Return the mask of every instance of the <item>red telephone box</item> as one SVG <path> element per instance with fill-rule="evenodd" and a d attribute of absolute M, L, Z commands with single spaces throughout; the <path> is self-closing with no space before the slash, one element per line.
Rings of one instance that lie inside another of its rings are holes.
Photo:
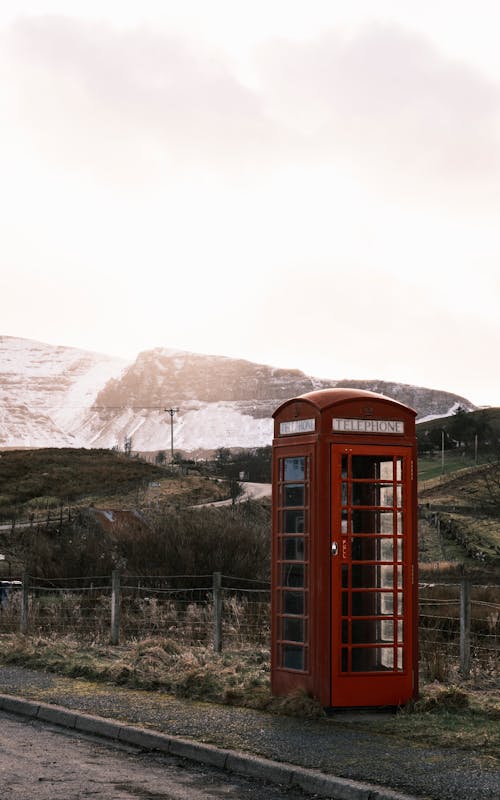
<path fill-rule="evenodd" d="M 417 650 L 417 516 L 415 412 L 401 403 L 371 392 L 348 389 L 330 389 L 308 393 L 283 403 L 274 413 L 273 468 L 272 627 L 272 691 L 281 696 L 301 687 L 326 707 L 401 705 L 418 694 Z"/>

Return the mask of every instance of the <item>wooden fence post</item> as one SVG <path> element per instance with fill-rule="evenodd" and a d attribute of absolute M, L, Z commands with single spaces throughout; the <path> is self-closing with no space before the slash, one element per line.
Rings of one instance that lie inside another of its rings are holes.
<path fill-rule="evenodd" d="M 111 645 L 118 645 L 120 637 L 120 608 L 121 604 L 120 579 L 120 572 L 117 570 L 113 570 L 112 575 L 111 615 Z"/>
<path fill-rule="evenodd" d="M 21 610 L 20 623 L 20 633 L 24 635 L 28 634 L 29 622 L 29 597 L 30 579 L 28 573 L 23 573 L 22 580 Z"/>
<path fill-rule="evenodd" d="M 460 669 L 461 675 L 465 678 L 469 678 L 471 663 L 471 586 L 469 578 L 463 577 L 460 586 Z"/>
<path fill-rule="evenodd" d="M 220 572 L 213 572 L 213 646 L 215 652 L 222 652 L 222 647 L 222 576 Z"/>

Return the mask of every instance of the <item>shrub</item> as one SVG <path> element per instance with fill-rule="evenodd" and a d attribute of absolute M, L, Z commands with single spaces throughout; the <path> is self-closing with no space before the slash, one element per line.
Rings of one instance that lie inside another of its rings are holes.
<path fill-rule="evenodd" d="M 206 508 L 153 512 L 136 525 L 130 522 L 110 532 L 103 529 L 92 514 L 82 513 L 68 522 L 52 527 L 23 529 L 19 538 L 20 550 L 28 573 L 35 577 L 48 579 L 105 576 L 117 568 L 130 576 L 159 576 L 172 575 L 209 576 L 214 572 L 254 581 L 268 581 L 270 573 L 270 518 L 269 509 L 256 503 L 245 503 L 232 508 Z"/>
<path fill-rule="evenodd" d="M 139 575 L 207 575 L 217 571 L 242 578 L 268 580 L 270 572 L 270 520 L 268 510 L 252 503 L 245 503 L 233 508 L 206 508 L 171 511 L 149 517 L 150 529 L 144 529 L 134 538 L 123 538 L 117 546 L 128 573 Z"/>

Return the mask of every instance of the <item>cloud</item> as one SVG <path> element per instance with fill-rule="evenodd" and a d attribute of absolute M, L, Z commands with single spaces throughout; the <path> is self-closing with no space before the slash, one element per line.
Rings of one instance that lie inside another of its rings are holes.
<path fill-rule="evenodd" d="M 469 397 L 474 402 L 480 402 L 480 397 L 494 396 L 497 376 L 492 368 L 491 356 L 500 346 L 500 329 L 472 301 L 469 310 L 457 314 L 433 284 L 418 284 L 392 274 L 382 267 L 369 269 L 352 263 L 331 263 L 329 272 L 304 264 L 302 272 L 273 280 L 260 309 L 260 318 L 266 320 L 266 327 L 251 329 L 252 346 L 260 349 L 263 359 L 272 363 L 299 367 L 319 377 L 337 379 L 349 378 L 393 380 L 451 390 Z"/>
<path fill-rule="evenodd" d="M 499 126 L 500 118 L 500 86 L 466 65 L 446 59 L 422 36 L 391 27 L 371 24 L 347 41 L 332 33 L 308 42 L 273 41 L 260 48 L 258 59 L 268 102 L 286 125 L 303 131 L 318 158 L 347 159 L 365 180 L 373 174 L 399 186 L 410 179 L 412 192 L 424 185 L 436 191 L 440 183 L 455 192 L 460 186 L 495 194 L 500 174 Z"/>
<path fill-rule="evenodd" d="M 151 157 L 150 169 L 155 170 L 163 158 L 166 165 L 185 163 L 226 166 L 252 167 L 263 159 L 278 158 L 282 148 L 279 126 L 264 113 L 259 96 L 238 80 L 229 62 L 219 54 L 188 42 L 143 28 L 122 32 L 104 23 L 93 23 L 52 16 L 19 20 L 11 26 L 3 40 L 9 56 L 10 75 L 22 123 L 48 155 L 107 171 L 116 169 L 134 172 L 134 161 L 143 168 Z"/>
<path fill-rule="evenodd" d="M 106 178 L 137 181 L 168 177 L 172 170 L 198 168 L 266 180 L 271 170 L 285 166 L 319 170 L 324 163 L 339 165 L 361 183 L 390 195 L 462 202 L 470 207 L 495 203 L 500 176 L 500 85 L 464 64 L 447 60 L 424 36 L 393 27 L 370 25 L 346 40 L 332 31 L 308 41 L 273 39 L 255 51 L 256 79 L 251 88 L 238 77 L 238 71 L 227 55 L 196 42 L 144 27 L 121 31 L 104 22 L 89 22 L 57 16 L 20 19 L 4 32 L 4 75 L 10 75 L 11 118 L 48 158 Z"/>

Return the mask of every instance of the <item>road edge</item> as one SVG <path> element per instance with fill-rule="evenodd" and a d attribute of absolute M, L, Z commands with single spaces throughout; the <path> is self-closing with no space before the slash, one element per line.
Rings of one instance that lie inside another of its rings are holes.
<path fill-rule="evenodd" d="M 299 788 L 306 792 L 334 800 L 418 800 L 413 796 L 399 793 L 387 788 L 343 778 L 322 772 L 264 758 L 240 751 L 234 751 L 152 730 L 130 725 L 120 721 L 82 713 L 60 706 L 22 698 L 14 695 L 0 694 L 0 709 L 6 713 L 27 717 L 87 734 L 91 734 L 138 747 L 146 751 L 155 751 L 200 763 L 243 776 L 270 782 L 288 788 Z"/>

